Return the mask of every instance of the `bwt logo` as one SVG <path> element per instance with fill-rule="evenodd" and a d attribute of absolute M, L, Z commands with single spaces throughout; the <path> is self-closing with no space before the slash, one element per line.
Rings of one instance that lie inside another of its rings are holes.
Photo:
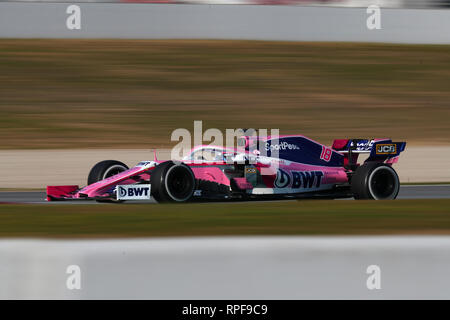
<path fill-rule="evenodd" d="M 380 144 L 376 146 L 376 154 L 395 154 L 396 152 L 396 145 L 394 144 Z"/>
<path fill-rule="evenodd" d="M 321 171 L 292 171 L 290 175 L 285 171 L 279 168 L 276 178 L 273 185 L 277 188 L 283 188 L 287 187 L 291 184 L 291 188 L 319 188 L 321 184 L 324 173 Z"/>
<path fill-rule="evenodd" d="M 125 185 L 121 186 L 118 186 L 117 197 L 117 199 L 121 200 L 128 199 L 149 199 L 150 197 L 150 186 L 148 185 Z"/>
<path fill-rule="evenodd" d="M 119 192 L 121 197 L 128 196 L 128 197 L 139 196 L 147 196 L 148 194 L 148 188 L 139 188 L 133 187 L 135 188 L 130 188 L 126 189 L 122 187 L 120 187 Z"/>

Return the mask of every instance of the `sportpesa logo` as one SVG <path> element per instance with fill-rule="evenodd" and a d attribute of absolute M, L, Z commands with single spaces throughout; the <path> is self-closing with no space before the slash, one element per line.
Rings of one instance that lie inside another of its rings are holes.
<path fill-rule="evenodd" d="M 278 144 L 272 145 L 270 143 L 266 142 L 265 145 L 265 150 L 268 151 L 270 150 L 271 152 L 277 150 L 298 150 L 300 149 L 297 145 L 284 142 Z"/>
<path fill-rule="evenodd" d="M 277 172 L 276 178 L 273 185 L 277 188 L 285 188 L 289 186 L 292 188 L 311 188 L 315 187 L 316 188 L 320 187 L 324 173 L 321 171 L 291 171 L 289 175 L 289 173 L 281 169 L 280 168 Z"/>

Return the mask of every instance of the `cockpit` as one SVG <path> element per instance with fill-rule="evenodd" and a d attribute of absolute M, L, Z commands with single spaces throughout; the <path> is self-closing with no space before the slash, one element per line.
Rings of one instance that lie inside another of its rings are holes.
<path fill-rule="evenodd" d="M 197 161 L 208 162 L 226 162 L 231 160 L 237 153 L 218 147 L 201 147 L 199 148 L 194 148 L 188 156 L 186 156 L 183 160 Z"/>

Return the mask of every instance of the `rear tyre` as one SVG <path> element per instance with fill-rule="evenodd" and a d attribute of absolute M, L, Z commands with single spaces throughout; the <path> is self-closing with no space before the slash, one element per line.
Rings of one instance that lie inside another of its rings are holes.
<path fill-rule="evenodd" d="M 190 167 L 185 164 L 171 161 L 167 161 L 158 165 L 152 172 L 150 179 L 152 196 L 159 202 L 185 202 L 191 199 L 195 190 L 196 184 L 195 177 Z"/>
<path fill-rule="evenodd" d="M 351 183 L 351 189 L 355 199 L 391 200 L 395 199 L 397 197 L 400 187 L 400 182 L 396 172 L 392 167 L 382 163 L 370 162 L 358 167 L 358 168 L 352 178 Z"/>
<path fill-rule="evenodd" d="M 119 161 L 113 160 L 106 160 L 98 163 L 92 168 L 88 176 L 88 182 L 87 180 L 88 185 L 92 184 L 110 177 L 129 169 L 127 165 Z"/>

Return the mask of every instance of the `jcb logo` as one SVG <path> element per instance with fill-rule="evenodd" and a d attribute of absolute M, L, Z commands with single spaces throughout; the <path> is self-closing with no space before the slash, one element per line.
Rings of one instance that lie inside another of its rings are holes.
<path fill-rule="evenodd" d="M 377 155 L 390 154 L 395 154 L 396 152 L 396 144 L 380 144 L 376 146 L 376 153 Z"/>
<path fill-rule="evenodd" d="M 252 167 L 246 167 L 245 169 L 245 173 L 249 174 L 253 174 L 256 173 L 256 168 Z"/>

